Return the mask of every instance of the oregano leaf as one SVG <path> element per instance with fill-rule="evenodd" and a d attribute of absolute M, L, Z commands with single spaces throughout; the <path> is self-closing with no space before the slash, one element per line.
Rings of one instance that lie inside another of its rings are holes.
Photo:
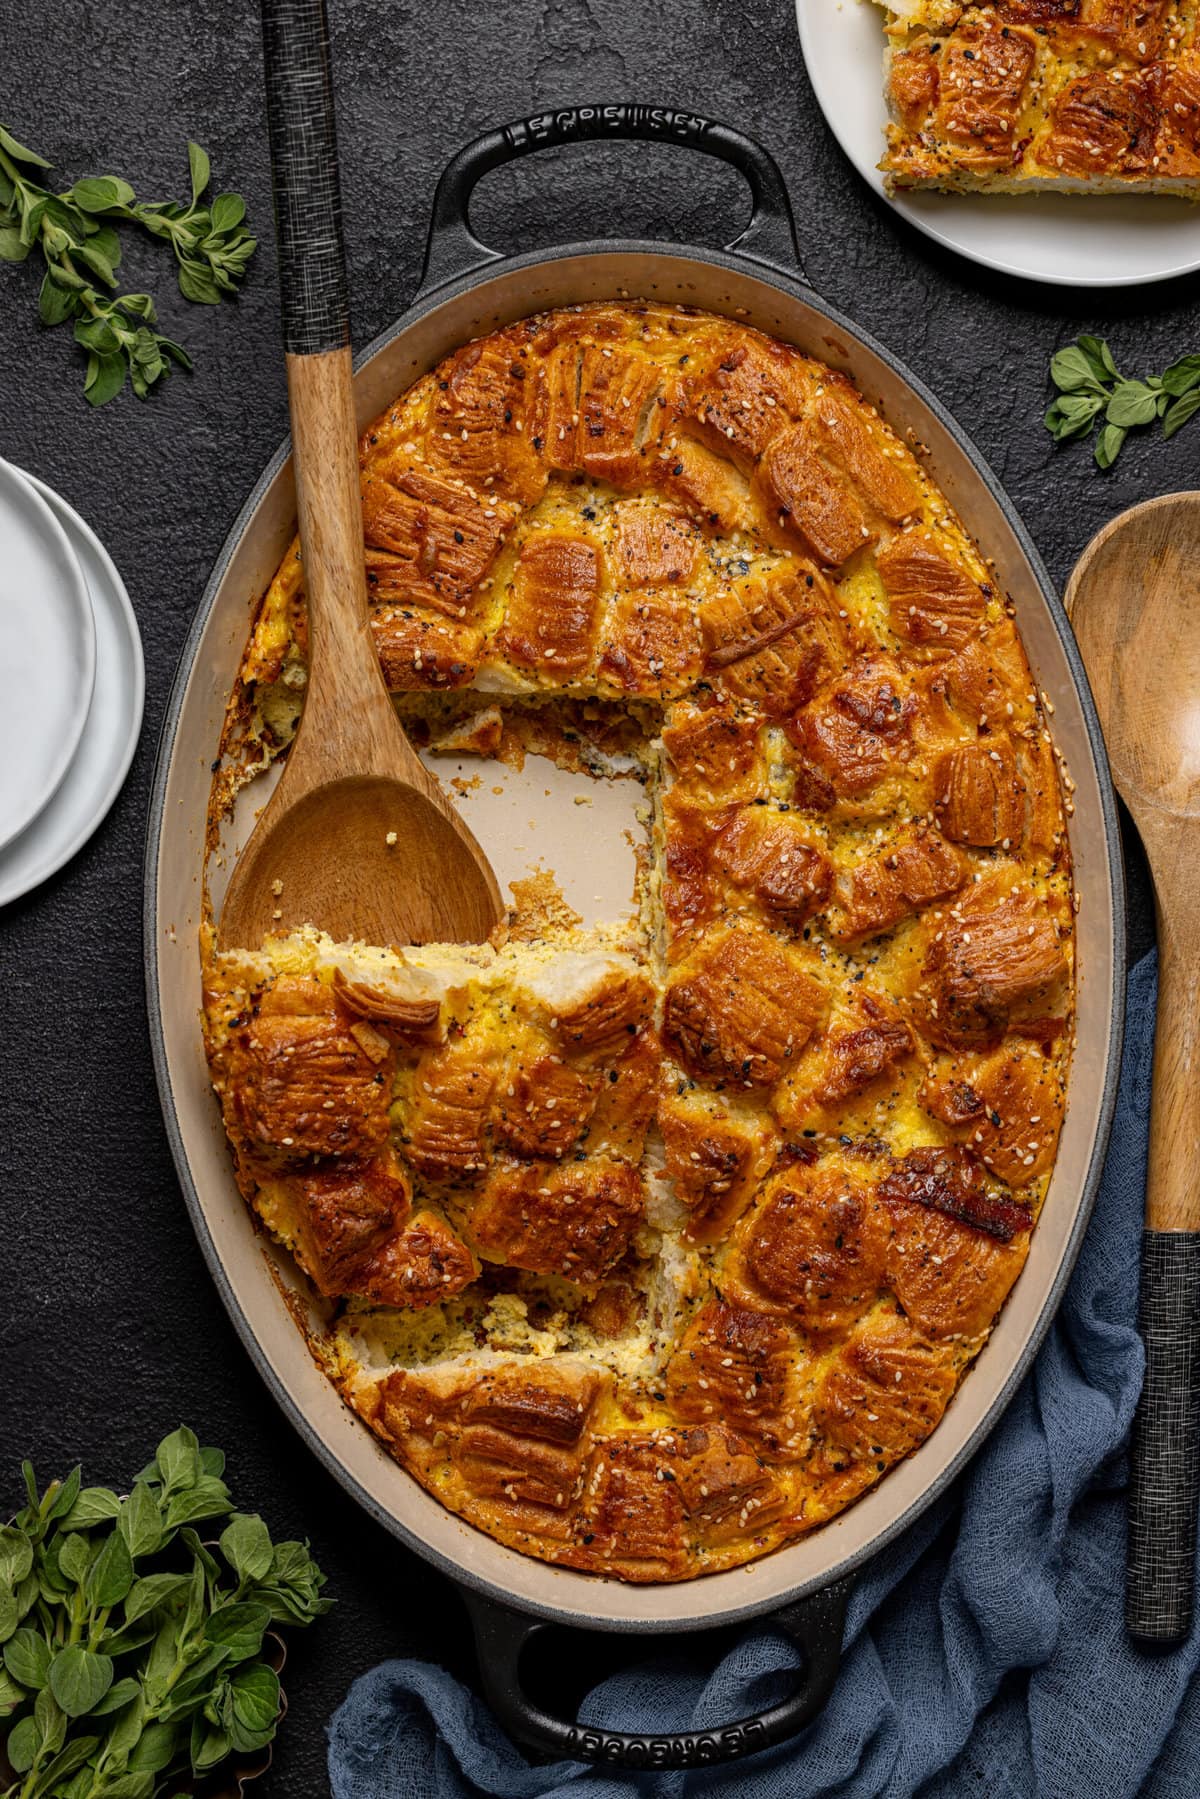
<path fill-rule="evenodd" d="M 1116 387 L 1106 409 L 1106 417 L 1109 423 L 1126 429 L 1151 423 L 1157 415 L 1156 395 L 1143 382 L 1131 380 L 1122 382 Z"/>
<path fill-rule="evenodd" d="M 201 264 L 189 261 L 181 264 L 178 273 L 178 283 L 183 296 L 194 303 L 215 305 L 220 303 L 221 293 L 213 272 Z"/>
<path fill-rule="evenodd" d="M 3 1664 L 10 1676 L 23 1687 L 33 1691 L 40 1690 L 47 1682 L 51 1659 L 51 1649 L 42 1632 L 31 1628 L 22 1628 L 17 1630 L 3 1647 Z"/>
<path fill-rule="evenodd" d="M 245 216 L 245 203 L 241 196 L 233 193 L 224 193 L 217 196 L 212 205 L 211 212 L 211 223 L 213 232 L 223 234 L 229 232 L 242 222 Z"/>
<path fill-rule="evenodd" d="M 257 1655 L 261 1649 L 262 1639 L 270 1620 L 268 1606 L 252 1602 L 240 1602 L 219 1607 L 209 1618 L 205 1631 L 206 1641 L 225 1650 L 233 1660 L 244 1660 Z"/>
<path fill-rule="evenodd" d="M 1118 371 L 1107 342 L 1092 335 L 1083 334 L 1076 340 L 1079 347 L 1087 358 L 1098 379 L 1102 381 L 1119 379 Z"/>
<path fill-rule="evenodd" d="M 36 153 L 30 150 L 21 143 L 4 127 L 0 125 L 0 146 L 14 159 L 36 168 L 48 169 L 52 166 L 50 162 Z"/>
<path fill-rule="evenodd" d="M 0 1666 L 0 1721 L 6 1718 L 28 1699 L 28 1693 L 10 1674 L 6 1668 Z"/>
<path fill-rule="evenodd" d="M 198 1444 L 194 1433 L 185 1427 L 181 1427 L 164 1438 L 157 1448 L 156 1462 L 165 1494 L 169 1494 L 194 1486 L 200 1475 Z"/>
<path fill-rule="evenodd" d="M 82 1488 L 70 1512 L 61 1520 L 61 1527 L 65 1530 L 87 1530 L 117 1517 L 121 1507 L 120 1498 L 111 1490 L 99 1487 Z"/>
<path fill-rule="evenodd" d="M 127 365 L 123 356 L 119 352 L 114 354 L 95 354 L 90 357 L 85 383 L 85 394 L 89 402 L 96 407 L 104 404 L 121 392 L 126 380 Z"/>
<path fill-rule="evenodd" d="M 109 1609 L 124 1600 L 133 1583 L 134 1575 L 132 1560 L 129 1549 L 123 1537 L 115 1531 L 108 1535 L 88 1572 L 85 1584 L 85 1598 L 94 1610 Z"/>
<path fill-rule="evenodd" d="M 225 1515 L 233 1509 L 228 1492 L 223 1482 L 208 1475 L 200 1474 L 190 1487 L 173 1495 L 167 1502 L 166 1520 L 169 1527 Z"/>
<path fill-rule="evenodd" d="M 48 1513 L 48 1518 L 52 1520 L 60 1520 L 70 1512 L 81 1490 L 81 1468 L 77 1465 L 60 1486 L 55 1494 Z"/>
<path fill-rule="evenodd" d="M 178 365 L 190 369 L 192 362 L 180 345 L 151 329 L 148 339 L 139 336 L 139 325 L 156 325 L 154 300 L 147 294 L 120 296 L 116 291 L 122 245 L 117 226 L 134 226 L 171 246 L 182 296 L 198 304 L 215 305 L 238 290 L 256 243 L 245 225 L 245 201 L 236 193 L 221 193 L 207 206 L 202 200 L 212 178 L 209 158 L 201 145 L 188 143 L 190 200 L 138 201 L 133 185 L 118 174 L 85 175 L 57 194 L 39 184 L 38 174 L 50 164 L 0 125 L 0 261 L 24 262 L 38 249 L 43 267 L 37 302 L 40 323 L 51 328 L 83 313 L 96 329 L 76 338 L 87 359 L 83 391 L 91 405 L 102 405 L 129 384 L 142 399 Z M 46 1519 L 69 1511 L 73 1493 L 47 1495 Z M 157 1484 L 163 1477 L 155 1462 L 147 1472 L 147 1484 Z M 86 1514 L 71 1519 L 75 1529 L 89 1528 Z M 219 1478 L 221 1464 L 196 1470 Z M 33 1509 L 41 1506 L 30 1476 Z"/>
<path fill-rule="evenodd" d="M 280 1700 L 279 1676 L 264 1662 L 254 1662 L 235 1669 L 230 1677 L 229 1685 L 232 1702 L 233 1715 L 245 1730 L 263 1731 L 273 1726 L 278 1715 Z"/>
<path fill-rule="evenodd" d="M 197 143 L 189 140 L 188 147 L 189 168 L 191 179 L 193 205 L 197 202 L 209 183 L 210 175 L 210 160 L 205 150 Z"/>
<path fill-rule="evenodd" d="M 1166 370 L 1162 378 L 1163 390 L 1173 397 L 1180 397 L 1200 385 L 1200 353 L 1191 353 L 1179 359 Z"/>
<path fill-rule="evenodd" d="M 178 1729 L 169 1723 L 153 1722 L 146 1728 L 129 1758 L 129 1769 L 135 1772 L 156 1773 L 169 1766 L 175 1758 L 179 1734 Z"/>
<path fill-rule="evenodd" d="M 90 1651 L 79 1643 L 63 1649 L 54 1657 L 49 1670 L 49 1691 L 69 1719 L 87 1714 L 106 1694 L 113 1681 L 113 1661 L 107 1656 Z"/>
<path fill-rule="evenodd" d="M 188 1586 L 187 1576 L 169 1572 L 160 1572 L 140 1579 L 134 1583 L 125 1599 L 124 1616 L 128 1625 L 151 1612 L 180 1598 Z"/>
<path fill-rule="evenodd" d="M 1163 416 L 1162 430 L 1164 439 L 1170 439 L 1200 408 L 1200 386 L 1189 389 L 1172 403 Z"/>
<path fill-rule="evenodd" d="M 1179 356 L 1161 375 L 1149 374 L 1137 380 L 1121 377 L 1111 351 L 1104 340 L 1085 334 L 1053 355 L 1050 364 L 1051 379 L 1058 392 L 1044 413 L 1044 426 L 1057 442 L 1090 435 L 1097 425 L 1093 448 L 1095 462 L 1104 471 L 1112 467 L 1131 429 L 1143 429 L 1161 419 L 1163 440 L 1169 439 L 1200 410 L 1200 351 Z"/>
<path fill-rule="evenodd" d="M 1110 422 L 1106 424 L 1098 434 L 1094 452 L 1095 460 L 1099 467 L 1106 470 L 1112 466 L 1124 443 L 1126 435 L 1126 429 Z"/>
<path fill-rule="evenodd" d="M 0 1582 L 15 1588 L 24 1580 L 33 1567 L 34 1553 L 33 1545 L 27 1534 L 14 1524 L 0 1529 Z"/>
<path fill-rule="evenodd" d="M 58 1559 L 59 1571 L 68 1582 L 77 1583 L 84 1578 L 91 1555 L 91 1543 L 87 1533 L 71 1533 L 60 1540 Z"/>
<path fill-rule="evenodd" d="M 91 1710 L 92 1717 L 107 1716 L 120 1710 L 140 1695 L 140 1684 L 131 1677 L 124 1677 L 114 1683 L 103 1697 Z"/>
<path fill-rule="evenodd" d="M 158 1499 L 144 1480 L 138 1478 L 122 1507 L 118 1520 L 118 1528 L 135 1559 L 155 1553 L 161 1546 L 164 1528 L 160 1506 Z"/>
<path fill-rule="evenodd" d="M 40 1743 L 40 1736 L 35 1719 L 31 1716 L 26 1716 L 10 1731 L 6 1743 L 6 1753 L 15 1773 L 22 1775 L 30 1769 L 36 1757 Z"/>
<path fill-rule="evenodd" d="M 232 1746 L 228 1732 L 211 1724 L 201 1713 L 193 1720 L 190 1744 L 190 1757 L 193 1771 L 200 1774 L 215 1766 L 228 1755 Z"/>
<path fill-rule="evenodd" d="M 39 1775 L 39 1783 L 35 1790 L 36 1795 L 49 1794 L 87 1760 L 100 1743 L 99 1736 L 84 1736 L 66 1744 L 52 1759 Z"/>
<path fill-rule="evenodd" d="M 1090 359 L 1076 344 L 1055 353 L 1050 364 L 1051 377 L 1057 387 L 1064 392 L 1099 389 L 1101 385 Z"/>
<path fill-rule="evenodd" d="M 269 1533 L 261 1518 L 255 1515 L 237 1514 L 219 1537 L 221 1550 L 241 1580 L 248 1582 L 264 1581 L 270 1573 L 272 1559 L 272 1545 Z"/>
<path fill-rule="evenodd" d="M 0 1554 L 8 1580 L 0 1580 L 0 1717 L 18 1787 L 23 1799 L 161 1799 L 214 1768 L 233 1751 L 259 1751 L 275 1734 L 280 1708 L 279 1679 L 260 1656 L 263 1636 L 281 1596 L 301 1624 L 326 1606 L 317 1596 L 323 1579 L 301 1544 L 273 1545 L 263 1519 L 233 1510 L 219 1452 L 196 1449 L 193 1435 L 183 1429 L 165 1438 L 155 1462 L 125 1501 L 105 1487 L 83 1487 L 79 1471 L 39 1497 L 31 1469 L 26 1477 L 30 1503 L 12 1524 L 0 1527 Z M 162 1506 L 177 1503 L 219 1507 L 229 1518 L 219 1560 L 189 1525 L 163 1532 Z M 117 370 L 153 370 L 155 335 L 145 326 L 125 331 L 121 352 L 91 349 L 88 360 Z M 133 1545 L 154 1543 L 152 1572 L 139 1574 Z M 164 1471 L 167 1480 L 192 1482 L 159 1499 Z M 234 1575 L 247 1598 L 235 1598 Z M 104 320 L 80 319 L 84 328 Z"/>

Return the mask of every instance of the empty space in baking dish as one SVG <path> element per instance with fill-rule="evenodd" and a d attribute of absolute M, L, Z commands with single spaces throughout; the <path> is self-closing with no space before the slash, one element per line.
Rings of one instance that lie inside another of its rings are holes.
<path fill-rule="evenodd" d="M 650 804 L 640 760 L 622 753 L 594 760 L 591 767 L 566 767 L 546 756 L 527 752 L 521 765 L 489 755 L 448 753 L 435 747 L 418 747 L 423 762 L 445 786 L 491 862 L 503 894 L 509 899 L 513 883 L 549 877 L 568 907 L 578 914 L 583 926 L 635 923 L 639 912 L 639 887 L 649 842 Z M 209 898 L 218 916 L 231 869 L 272 792 L 282 765 L 278 760 L 242 788 L 222 824 L 219 846 L 207 869 Z"/>

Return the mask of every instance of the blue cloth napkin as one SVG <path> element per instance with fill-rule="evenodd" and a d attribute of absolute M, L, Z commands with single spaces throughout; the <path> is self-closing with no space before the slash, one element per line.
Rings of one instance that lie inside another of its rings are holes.
<path fill-rule="evenodd" d="M 708 1794 L 753 1799 L 956 1799 L 973 1793 L 996 1799 L 1197 1799 L 1200 1789 L 1200 1631 L 1173 1654 L 1144 1654 L 1130 1645 L 1123 1632 L 1125 1446 L 1144 1367 L 1135 1322 L 1155 996 L 1155 967 L 1149 956 L 1131 974 L 1126 1048 L 1116 1124 L 1093 1219 L 1066 1297 L 1046 1343 L 1000 1424 L 951 1491 L 862 1571 L 849 1608 L 841 1673 L 823 1715 L 795 1741 L 728 1768 L 669 1775 L 626 1774 L 569 1763 L 531 1767 L 472 1694 L 439 1668 L 415 1661 L 389 1661 L 358 1680 L 330 1726 L 329 1768 L 334 1799 L 695 1799 Z M 781 1697 L 798 1662 L 794 1648 L 768 1625 L 757 1625 L 708 1677 L 677 1640 L 654 1645 L 654 1658 L 606 1681 L 590 1695 L 581 1715 L 587 1723 L 649 1732 L 717 1725 Z"/>

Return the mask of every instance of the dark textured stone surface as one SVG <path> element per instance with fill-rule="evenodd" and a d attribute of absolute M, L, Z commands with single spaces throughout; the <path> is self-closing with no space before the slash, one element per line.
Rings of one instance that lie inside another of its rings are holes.
<path fill-rule="evenodd" d="M 15 1499 L 21 1454 L 49 1473 L 81 1455 L 94 1479 L 121 1480 L 179 1418 L 228 1450 L 235 1493 L 280 1530 L 310 1536 L 341 1604 L 316 1631 L 293 1638 L 287 1682 L 293 1706 L 265 1792 L 297 1799 L 325 1792 L 322 1724 L 354 1675 L 388 1654 L 422 1653 L 469 1672 L 464 1612 L 448 1585 L 363 1518 L 292 1435 L 249 1366 L 208 1278 L 179 1197 L 159 1118 L 145 1030 L 140 921 L 142 842 L 155 739 L 185 628 L 234 513 L 286 427 L 271 246 L 266 242 L 239 305 L 213 310 L 185 306 L 153 246 L 129 253 L 128 273 L 161 295 L 164 323 L 194 351 L 198 371 L 143 407 L 128 396 L 95 414 L 81 400 L 81 365 L 66 331 L 39 332 L 31 273 L 0 264 L 0 453 L 48 480 L 98 528 L 130 586 L 145 641 L 149 690 L 144 738 L 126 790 L 98 835 L 65 872 L 0 918 L 6 1002 L 0 1061 L 4 1305 L 0 1309 L 0 1512 Z M 1131 443 L 1113 477 L 1099 477 L 1082 451 L 1056 454 L 1040 424 L 1047 355 L 1081 328 L 1106 332 L 1129 373 L 1157 368 L 1197 340 L 1193 288 L 1082 293 L 1038 288 L 973 269 L 908 231 L 866 193 L 825 129 L 806 84 L 789 0 L 508 0 L 482 9 L 463 0 L 333 0 L 353 325 L 361 343 L 399 314 L 416 281 L 432 184 L 449 153 L 482 127 L 556 103 L 600 98 L 649 100 L 711 112 L 758 134 L 777 154 L 791 188 L 811 277 L 818 289 L 902 355 L 945 401 L 1000 473 L 1059 582 L 1093 531 L 1125 504 L 1197 482 L 1200 426 L 1168 444 Z M 27 0 L 5 32 L 4 122 L 55 160 L 66 178 L 112 168 L 152 198 L 183 190 L 187 134 L 209 147 L 219 184 L 244 191 L 257 227 L 269 237 L 269 189 L 255 9 L 229 0 L 152 7 Z M 716 243 L 735 235 L 746 203 L 733 173 L 675 150 L 638 148 L 558 151 L 491 178 L 478 197 L 476 228 L 497 244 L 525 246 L 608 231 Z M 1136 941 L 1148 941 L 1149 915 L 1139 886 Z"/>

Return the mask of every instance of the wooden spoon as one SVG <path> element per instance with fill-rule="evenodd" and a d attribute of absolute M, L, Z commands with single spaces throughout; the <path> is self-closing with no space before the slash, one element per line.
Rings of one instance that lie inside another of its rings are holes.
<path fill-rule="evenodd" d="M 340 941 L 360 939 L 384 945 L 438 941 L 475 942 L 486 938 L 505 911 L 493 872 L 477 841 L 411 747 L 392 708 L 372 643 L 368 615 L 352 372 L 328 42 L 323 0 L 263 0 L 264 45 L 294 463 L 309 631 L 308 682 L 300 725 L 278 784 L 233 872 L 218 921 L 219 947 L 257 949 L 265 937 L 310 922 Z"/>
<path fill-rule="evenodd" d="M 1082 555 L 1068 587 L 1065 603 L 1083 653 L 1107 742 L 1114 779 L 1144 842 L 1155 886 L 1159 977 L 1140 1313 L 1147 1365 L 1132 1447 L 1126 1621 L 1131 1634 L 1144 1643 L 1170 1644 L 1187 1635 L 1192 1616 L 1200 1473 L 1200 493 L 1181 493 L 1146 502 L 1120 515 L 1095 537 Z"/>

